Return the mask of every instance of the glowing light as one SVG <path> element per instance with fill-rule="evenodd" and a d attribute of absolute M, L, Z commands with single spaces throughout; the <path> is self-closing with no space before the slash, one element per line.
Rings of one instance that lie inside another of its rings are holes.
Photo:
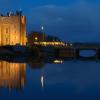
<path fill-rule="evenodd" d="M 35 37 L 36 42 L 38 39 L 38 37 Z"/>
<path fill-rule="evenodd" d="M 54 60 L 55 65 L 56 64 L 61 63 L 63 63 L 63 60 Z"/>
<path fill-rule="evenodd" d="M 44 86 L 44 78 L 45 77 L 41 76 L 41 83 L 42 89 Z"/>
<path fill-rule="evenodd" d="M 73 46 L 73 44 L 70 44 L 70 46 Z"/>
<path fill-rule="evenodd" d="M 44 30 L 44 27 L 42 25 L 41 30 Z"/>
<path fill-rule="evenodd" d="M 65 43 L 61 42 L 35 42 L 33 43 L 37 45 L 48 46 L 65 46 Z"/>

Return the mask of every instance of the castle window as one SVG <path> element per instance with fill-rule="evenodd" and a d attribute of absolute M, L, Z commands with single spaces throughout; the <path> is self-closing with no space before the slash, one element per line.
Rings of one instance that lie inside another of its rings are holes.
<path fill-rule="evenodd" d="M 16 25 L 14 25 L 14 28 L 16 28 Z"/>
<path fill-rule="evenodd" d="M 6 27 L 6 33 L 10 32 L 9 31 L 8 27 L 7 29 Z"/>
<path fill-rule="evenodd" d="M 6 37 L 6 43 L 10 42 L 9 41 L 8 37 L 7 39 Z"/>
<path fill-rule="evenodd" d="M 15 35 L 15 39 L 16 41 L 16 37 Z"/>

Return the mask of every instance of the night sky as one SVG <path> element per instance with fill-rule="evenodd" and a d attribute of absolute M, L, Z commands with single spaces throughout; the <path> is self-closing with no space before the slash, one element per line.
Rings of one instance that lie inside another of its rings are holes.
<path fill-rule="evenodd" d="M 70 42 L 100 42 L 100 0 L 0 0 L 0 12 L 4 14 L 6 14 L 6 12 L 11 11 L 22 10 L 24 15 L 26 15 L 27 19 L 27 34 L 29 34 L 29 32 L 33 30 L 36 31 L 40 31 L 43 24 L 45 33 L 60 37 L 63 40 Z"/>

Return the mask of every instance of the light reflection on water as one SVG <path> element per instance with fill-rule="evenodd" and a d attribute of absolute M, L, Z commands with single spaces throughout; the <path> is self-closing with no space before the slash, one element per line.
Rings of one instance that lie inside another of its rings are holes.
<path fill-rule="evenodd" d="M 10 100 L 27 99 L 30 97 L 30 100 L 36 99 L 35 100 L 41 99 L 44 100 L 54 100 L 58 99 L 56 100 L 77 99 L 90 99 L 99 98 L 100 100 L 100 62 L 90 61 L 79 61 L 75 62 L 71 61 L 66 61 L 62 63 L 54 64 L 53 62 L 56 60 L 47 61 L 46 62 L 34 60 L 31 62 L 25 63 L 11 62 L 1 61 L 0 64 L 0 98 L 6 99 Z M 57 59 L 56 61 L 58 62 L 59 60 Z M 61 58 L 60 61 L 62 61 Z"/>

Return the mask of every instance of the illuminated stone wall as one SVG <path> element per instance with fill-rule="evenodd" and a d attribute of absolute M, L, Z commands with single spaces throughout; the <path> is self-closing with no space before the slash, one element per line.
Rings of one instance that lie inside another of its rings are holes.
<path fill-rule="evenodd" d="M 0 64 L 0 87 L 11 88 L 9 89 L 14 88 L 19 88 L 24 87 L 25 78 L 26 68 L 26 64 L 22 63 L 10 63 L 5 61 L 1 61 Z"/>
<path fill-rule="evenodd" d="M 0 16 L 0 43 L 1 47 L 3 45 L 14 45 L 18 44 L 22 45 L 26 45 L 26 17 L 24 16 L 20 16 L 17 15 L 13 16 Z"/>

